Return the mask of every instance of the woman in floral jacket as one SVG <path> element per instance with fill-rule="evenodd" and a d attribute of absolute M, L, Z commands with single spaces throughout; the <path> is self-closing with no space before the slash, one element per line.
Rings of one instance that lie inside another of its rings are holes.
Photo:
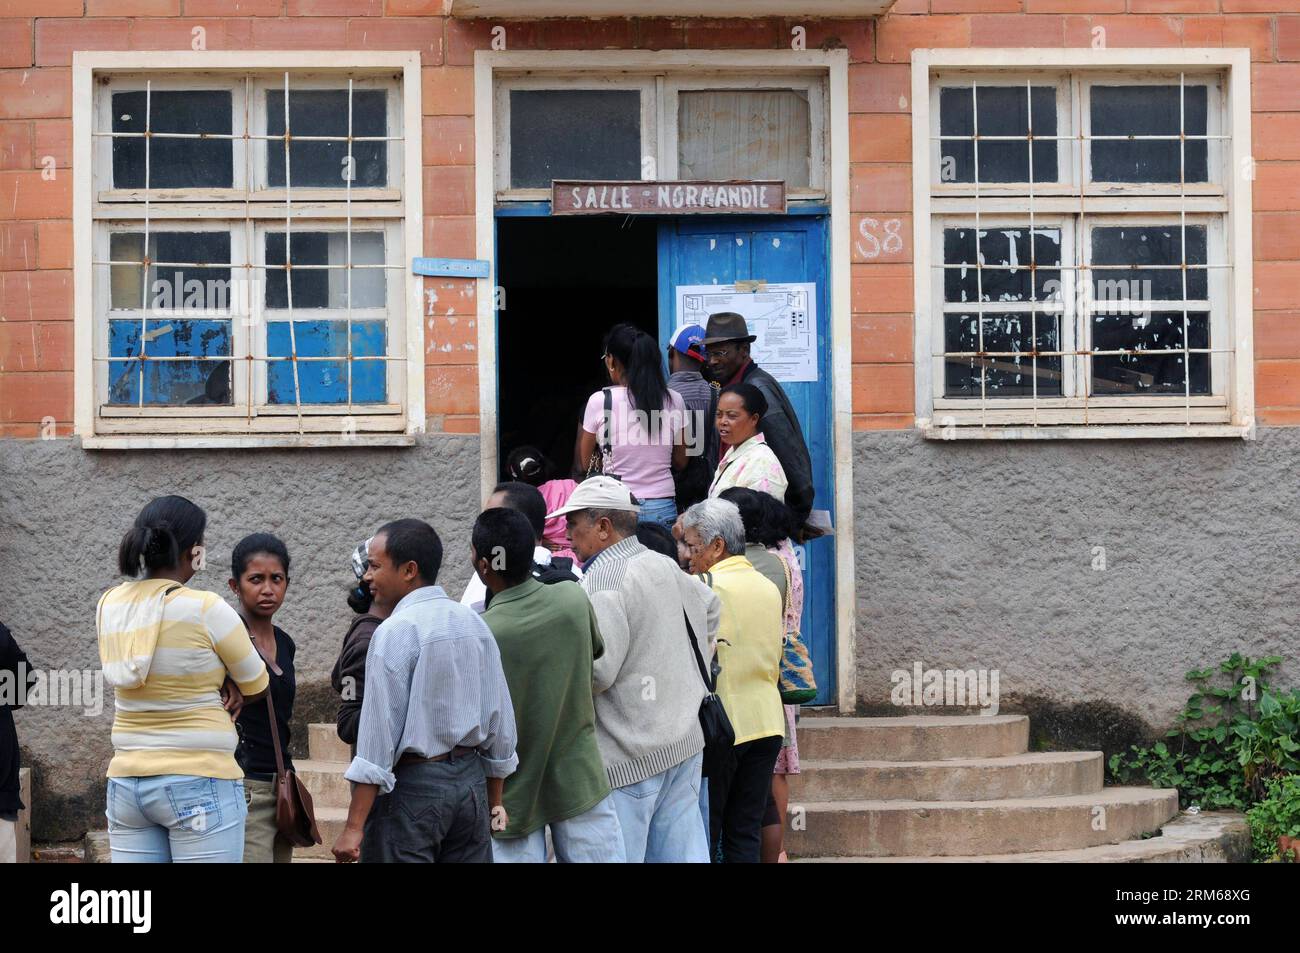
<path fill-rule="evenodd" d="M 760 431 L 760 422 L 767 409 L 767 400 L 757 387 L 745 382 L 724 387 L 719 396 L 716 414 L 716 425 L 722 445 L 727 448 L 720 460 L 708 496 L 715 497 L 731 487 L 744 487 L 768 494 L 783 502 L 788 483 L 784 470 Z"/>

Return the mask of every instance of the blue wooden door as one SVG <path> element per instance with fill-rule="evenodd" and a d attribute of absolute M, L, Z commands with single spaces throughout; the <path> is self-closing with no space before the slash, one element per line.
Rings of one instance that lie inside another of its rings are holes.
<path fill-rule="evenodd" d="M 817 286 L 817 382 L 781 383 L 797 413 L 812 458 L 815 493 L 814 508 L 834 512 L 831 354 L 827 218 L 822 215 L 685 218 L 663 222 L 659 232 L 659 304 L 661 341 L 666 342 L 676 325 L 676 287 L 682 285 L 731 284 L 739 280 L 765 280 L 769 282 L 814 282 Z M 818 689 L 815 705 L 835 703 L 836 616 L 835 609 L 835 540 L 833 536 L 815 540 L 802 547 L 805 595 L 802 629 L 812 654 Z"/>

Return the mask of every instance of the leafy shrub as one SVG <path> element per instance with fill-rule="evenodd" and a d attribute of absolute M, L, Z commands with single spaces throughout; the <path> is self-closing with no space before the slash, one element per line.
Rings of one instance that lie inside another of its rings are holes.
<path fill-rule="evenodd" d="M 1300 775 L 1291 774 L 1266 781 L 1266 797 L 1253 806 L 1247 813 L 1252 842 L 1252 856 L 1257 861 L 1279 861 L 1278 840 L 1279 836 L 1300 837 Z"/>
<path fill-rule="evenodd" d="M 1282 660 L 1278 655 L 1254 660 L 1236 652 L 1217 667 L 1190 671 L 1184 677 L 1196 687 L 1166 738 L 1149 747 L 1131 746 L 1130 752 L 1113 754 L 1108 763 L 1112 779 L 1121 783 L 1144 781 L 1158 787 L 1177 787 L 1182 808 L 1195 804 L 1206 810 L 1243 810 L 1263 798 L 1269 781 L 1300 770 L 1300 742 L 1296 741 L 1300 723 L 1300 691 L 1273 692 L 1265 678 Z"/>

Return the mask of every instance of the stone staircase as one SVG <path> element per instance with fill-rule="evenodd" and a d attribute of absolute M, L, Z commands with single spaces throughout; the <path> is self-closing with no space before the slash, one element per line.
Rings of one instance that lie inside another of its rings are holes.
<path fill-rule="evenodd" d="M 1235 860 L 1249 853 L 1244 821 L 1237 815 L 1179 815 L 1175 789 L 1103 787 L 1104 768 L 1102 752 L 1028 752 L 1029 720 L 1023 715 L 977 716 L 912 716 L 887 718 L 813 717 L 801 719 L 798 733 L 802 774 L 791 778 L 786 847 L 792 860 L 832 862 L 1035 861 L 1180 861 Z"/>
<path fill-rule="evenodd" d="M 294 863 L 311 862 L 334 862 L 331 849 L 345 822 L 350 798 L 350 783 L 343 776 L 351 760 L 350 747 L 337 737 L 336 726 L 330 723 L 308 725 L 308 759 L 295 761 L 295 771 L 311 793 L 319 832 L 322 838 L 322 844 L 307 848 L 295 848 L 293 859 Z"/>
<path fill-rule="evenodd" d="M 792 777 L 786 843 L 790 858 L 804 862 L 1069 861 L 1222 861 L 1248 858 L 1249 838 L 1240 815 L 1179 815 L 1177 793 L 1171 789 L 1104 787 L 1102 752 L 1028 752 L 1028 718 L 1020 715 L 991 716 L 806 717 L 798 728 L 802 775 Z M 299 775 L 312 793 L 323 845 L 295 851 L 294 862 L 332 861 L 330 849 L 345 820 L 350 788 L 343 776 L 350 758 L 349 747 L 338 740 L 333 724 L 309 725 L 309 759 L 295 763 Z"/>

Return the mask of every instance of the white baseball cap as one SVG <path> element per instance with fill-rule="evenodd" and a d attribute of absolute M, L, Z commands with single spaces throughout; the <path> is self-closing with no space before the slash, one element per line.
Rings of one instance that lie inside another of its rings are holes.
<path fill-rule="evenodd" d="M 563 506 L 551 513 L 547 514 L 546 519 L 550 519 L 573 512 L 590 509 L 601 509 L 638 511 L 639 505 L 626 485 L 611 477 L 603 475 L 597 475 L 587 479 L 578 485 Z"/>

